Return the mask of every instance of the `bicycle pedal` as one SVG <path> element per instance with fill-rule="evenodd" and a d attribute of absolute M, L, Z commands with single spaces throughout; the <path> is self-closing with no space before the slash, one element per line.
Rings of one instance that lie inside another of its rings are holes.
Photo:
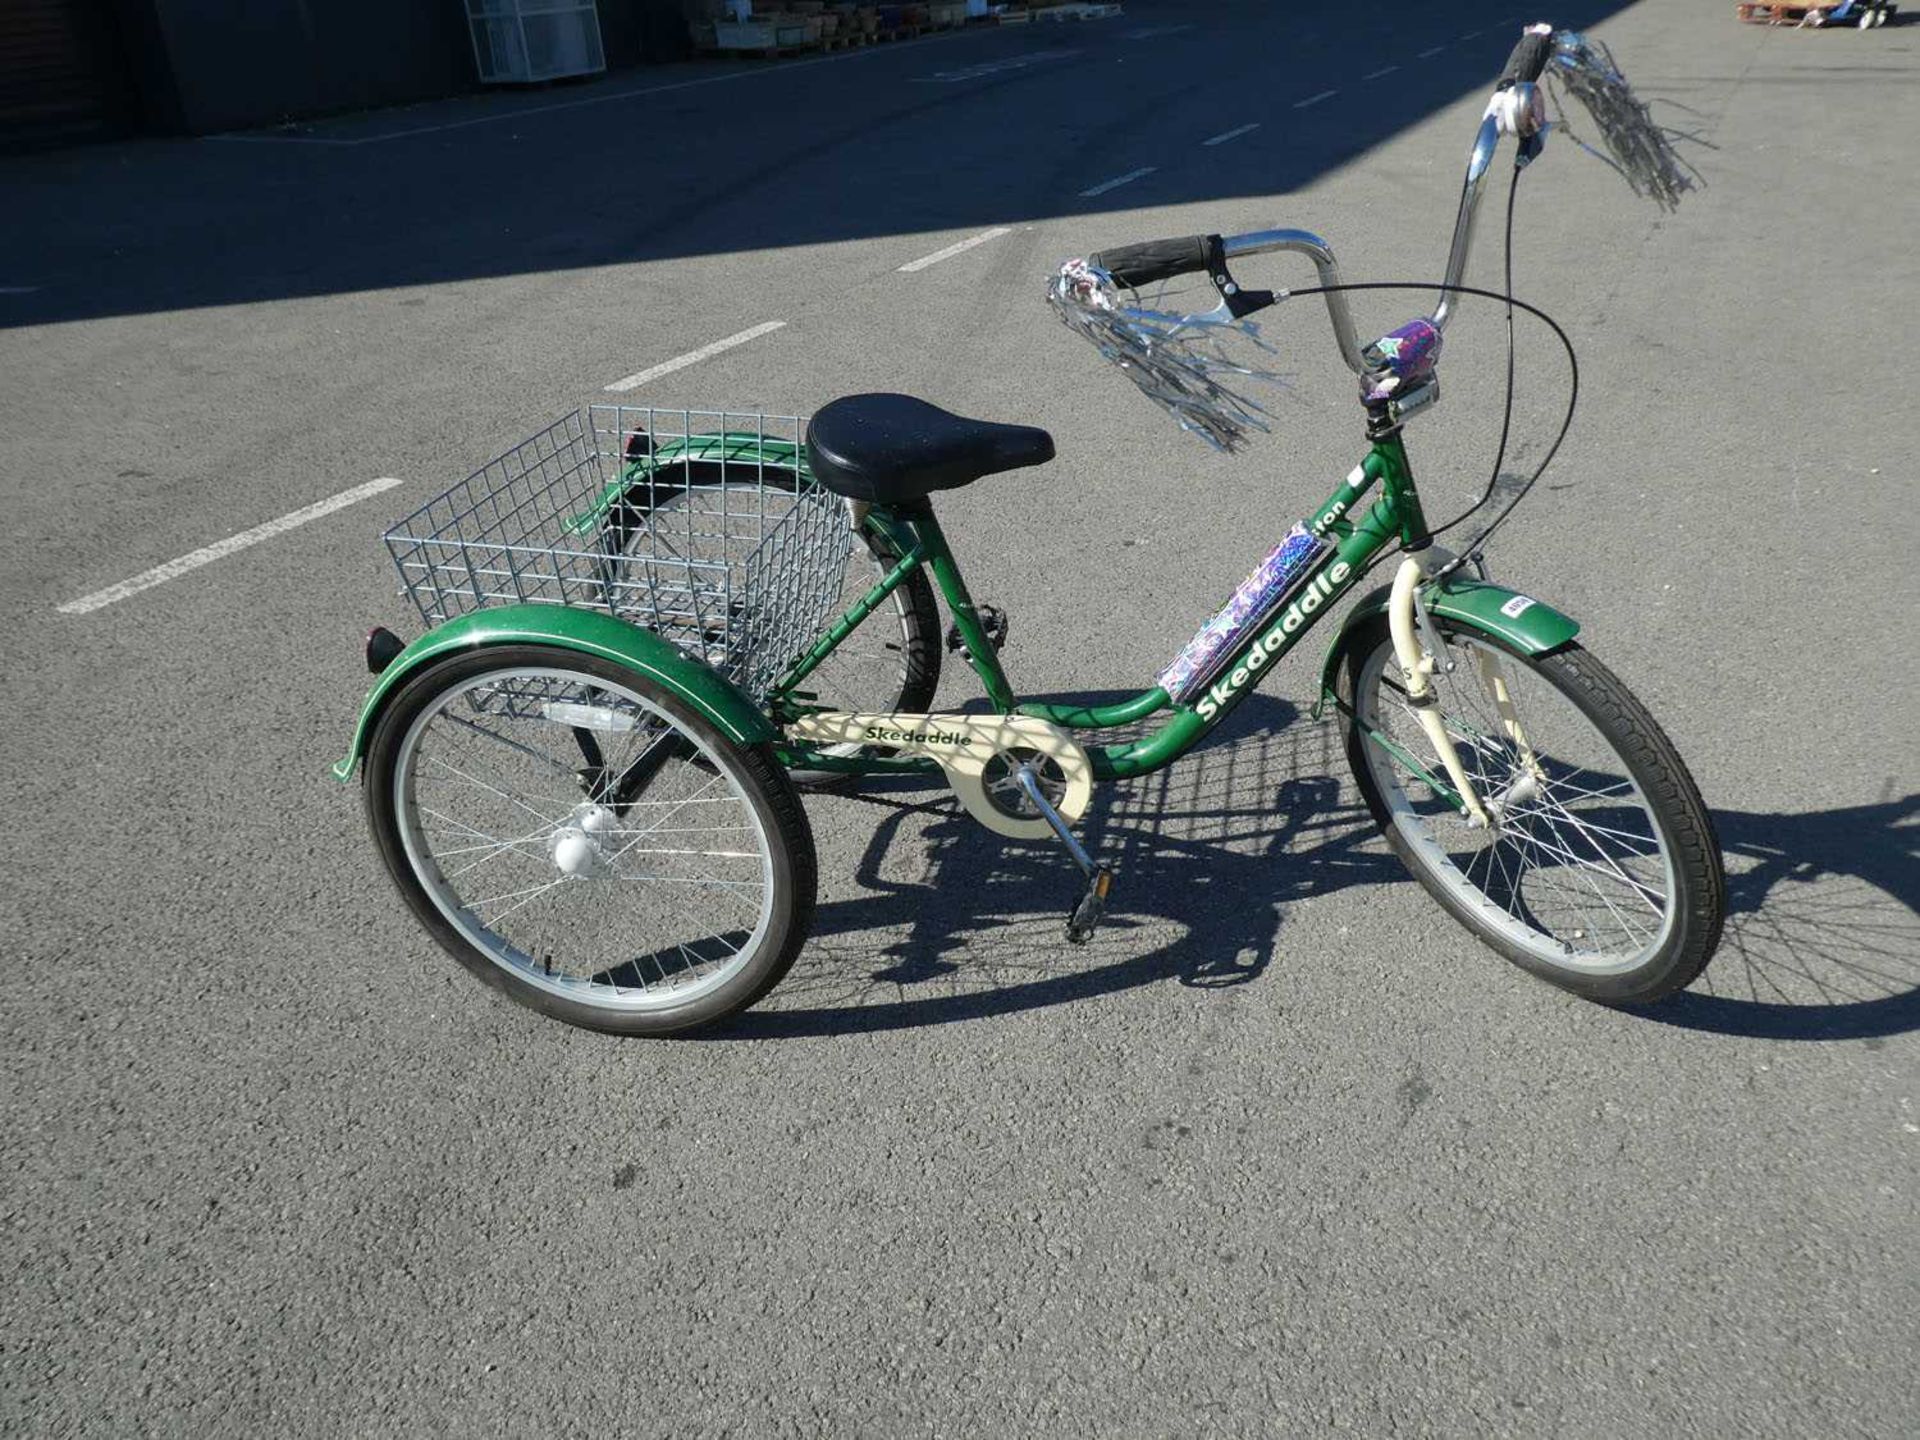
<path fill-rule="evenodd" d="M 1070 943 L 1078 945 L 1087 943 L 1102 919 L 1112 886 L 1112 873 L 1103 867 L 1095 870 L 1085 890 L 1070 912 L 1066 922 L 1066 937 Z"/>
<path fill-rule="evenodd" d="M 994 606 L 982 604 L 976 608 L 976 617 L 989 642 L 996 652 L 1003 649 L 1007 641 L 1009 630 L 1009 620 L 1006 612 Z M 971 662 L 973 657 L 957 625 L 950 623 L 946 636 L 946 647 L 949 653 L 958 653 Z"/>

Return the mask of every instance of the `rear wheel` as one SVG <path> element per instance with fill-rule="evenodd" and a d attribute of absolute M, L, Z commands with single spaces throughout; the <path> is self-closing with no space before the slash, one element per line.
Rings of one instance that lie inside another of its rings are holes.
<path fill-rule="evenodd" d="M 802 682 L 801 689 L 816 697 L 813 703 L 845 711 L 920 713 L 930 709 L 938 684 L 941 657 L 939 609 L 925 569 L 917 569 Z M 720 481 L 720 467 L 708 461 L 658 472 L 631 488 L 608 530 L 609 547 L 617 552 L 646 542 L 649 523 L 677 533 L 679 511 L 711 504 L 710 491 Z M 847 569 L 839 613 L 844 612 L 893 567 L 899 557 L 883 537 L 863 529 Z M 791 494 L 798 482 L 793 471 L 769 466 L 757 473 L 768 490 Z M 801 784 L 832 784 L 850 778 L 838 772 L 796 771 L 792 777 Z M 853 755 L 869 748 L 853 743 L 823 748 L 825 755 Z"/>
<path fill-rule="evenodd" d="M 380 853 L 407 902 L 431 934 L 466 967 L 522 1004 L 575 1025 L 623 1034 L 667 1034 L 716 1021 L 755 1002 L 787 972 L 807 934 L 815 901 L 816 863 L 810 830 L 792 787 L 765 747 L 742 748 L 664 688 L 611 663 L 555 647 L 491 647 L 434 664 L 402 686 L 380 715 L 362 774 L 369 820 Z"/>
<path fill-rule="evenodd" d="M 1407 695 L 1384 616 L 1359 626 L 1348 644 L 1340 682 L 1350 713 L 1347 752 L 1362 794 L 1391 846 L 1429 893 L 1485 943 L 1526 970 L 1587 998 L 1617 1004 L 1650 1002 L 1687 985 L 1703 970 L 1718 941 L 1725 907 L 1725 879 L 1718 845 L 1705 805 L 1672 744 L 1623 684 L 1577 644 L 1531 658 L 1490 637 L 1437 622 L 1445 654 L 1434 678 L 1441 717 L 1478 794 L 1499 811 L 1493 828 L 1474 827 L 1412 767 L 1444 776 Z M 1486 659 L 1503 675 L 1526 748 L 1515 741 L 1495 703 Z"/>

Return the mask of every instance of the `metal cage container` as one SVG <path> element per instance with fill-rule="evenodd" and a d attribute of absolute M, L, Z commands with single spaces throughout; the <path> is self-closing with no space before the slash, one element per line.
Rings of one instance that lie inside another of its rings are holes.
<path fill-rule="evenodd" d="M 407 595 L 430 627 L 490 605 L 542 603 L 595 608 L 651 630 L 711 665 L 758 699 L 840 611 L 852 533 L 844 503 L 813 480 L 805 462 L 804 418 L 597 404 L 568 415 L 496 459 L 390 528 L 384 536 Z"/>
<path fill-rule="evenodd" d="M 484 83 L 529 83 L 601 73 L 606 67 L 596 0 L 465 0 L 479 79 Z"/>

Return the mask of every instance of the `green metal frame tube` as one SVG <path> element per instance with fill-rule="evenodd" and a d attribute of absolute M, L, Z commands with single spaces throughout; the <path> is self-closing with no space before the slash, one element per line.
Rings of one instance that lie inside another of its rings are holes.
<path fill-rule="evenodd" d="M 1395 507 L 1398 517 L 1399 539 L 1409 547 L 1426 542 L 1430 537 L 1402 437 L 1398 431 L 1375 442 L 1369 461 L 1377 466 L 1384 498 Z"/>
<path fill-rule="evenodd" d="M 998 660 L 998 653 L 982 626 L 966 583 L 930 506 L 914 516 L 914 529 L 966 650 L 971 667 L 980 678 L 988 699 L 998 714 L 1011 714 L 1015 707 L 1015 694 Z"/>
<path fill-rule="evenodd" d="M 781 744 L 775 747 L 775 756 L 786 769 L 856 774 L 886 773 L 941 774 L 939 764 L 931 758 L 913 757 L 848 755 L 828 755 L 805 745 Z"/>
<path fill-rule="evenodd" d="M 1170 718 L 1149 735 L 1121 744 L 1090 748 L 1089 757 L 1096 780 L 1132 778 L 1165 767 L 1195 747 L 1358 581 L 1378 554 L 1396 539 L 1407 543 L 1425 538 L 1425 523 L 1402 440 L 1398 433 L 1378 439 L 1361 465 L 1313 513 L 1308 528 L 1336 542 L 1288 602 L 1257 630 L 1248 633 L 1219 669 L 1220 678 L 1193 702 L 1176 703 L 1159 686 L 1109 706 L 1038 702 L 1020 705 L 984 629 L 963 576 L 931 507 L 873 508 L 866 523 L 902 556 L 885 577 L 841 617 L 773 690 L 780 701 L 922 564 L 931 569 L 991 706 L 1000 714 L 1021 713 L 1074 729 L 1095 730 L 1128 724 L 1171 709 Z M 892 772 L 922 773 L 938 767 L 926 759 L 818 755 L 807 747 L 787 744 L 777 752 L 789 766 L 855 773 Z M 1356 516 L 1359 500 L 1378 481 L 1382 495 Z"/>
<path fill-rule="evenodd" d="M 770 691 L 770 698 L 776 702 L 783 699 L 809 675 L 927 559 L 926 551 L 917 544 L 908 548 L 897 563 L 846 612 L 835 621 L 809 651 L 791 666 Z"/>
<path fill-rule="evenodd" d="M 1362 576 L 1371 560 L 1400 533 L 1404 524 L 1404 499 L 1412 486 L 1397 436 L 1376 444 L 1355 478 L 1342 486 L 1316 512 L 1311 527 L 1335 538 L 1337 544 L 1296 592 L 1296 598 L 1271 617 L 1268 624 L 1249 634 L 1219 670 L 1222 677 L 1195 702 L 1174 705 L 1175 716 L 1152 734 L 1127 744 L 1097 748 L 1089 753 L 1096 779 L 1132 778 L 1166 766 L 1194 747 L 1257 686 L 1258 677 L 1275 666 Z M 1356 523 L 1351 507 L 1376 478 L 1387 482 L 1381 495 Z"/>
<path fill-rule="evenodd" d="M 1103 729 L 1128 724 L 1156 713 L 1170 706 L 1172 702 L 1164 689 L 1156 687 L 1131 699 L 1104 706 L 1094 706 L 1049 702 L 1026 702 L 1018 707 L 1018 713 L 1043 719 L 1070 729 Z"/>

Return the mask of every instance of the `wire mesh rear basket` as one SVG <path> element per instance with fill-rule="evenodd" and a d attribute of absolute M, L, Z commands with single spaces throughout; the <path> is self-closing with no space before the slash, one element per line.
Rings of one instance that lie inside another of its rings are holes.
<path fill-rule="evenodd" d="M 808 648 L 839 610 L 852 533 L 841 501 L 814 481 L 805 465 L 804 418 L 598 404 L 577 410 L 485 466 L 385 532 L 406 592 L 430 627 L 488 606 L 531 602 L 594 608 L 649 629 L 704 660 L 759 700 L 785 667 Z"/>

